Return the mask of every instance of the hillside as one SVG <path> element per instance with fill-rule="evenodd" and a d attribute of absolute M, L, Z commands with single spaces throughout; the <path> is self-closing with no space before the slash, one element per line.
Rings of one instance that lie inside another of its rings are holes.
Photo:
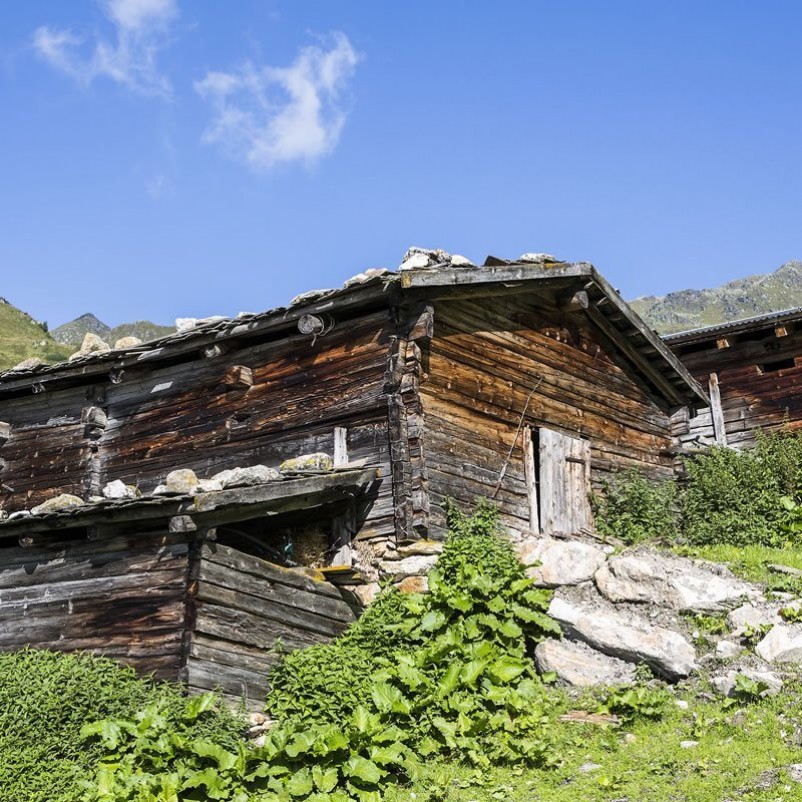
<path fill-rule="evenodd" d="M 30 357 L 37 357 L 47 362 L 58 362 L 68 357 L 72 350 L 56 342 L 40 323 L 34 320 L 31 316 L 17 308 L 4 299 L 0 298 L 0 370 L 4 370 Z"/>
<path fill-rule="evenodd" d="M 772 273 L 754 275 L 726 283 L 717 288 L 680 290 L 663 296 L 644 296 L 630 302 L 634 309 L 654 328 L 661 333 L 669 333 L 711 325 L 802 305 L 802 262 L 794 259 L 784 264 Z"/>

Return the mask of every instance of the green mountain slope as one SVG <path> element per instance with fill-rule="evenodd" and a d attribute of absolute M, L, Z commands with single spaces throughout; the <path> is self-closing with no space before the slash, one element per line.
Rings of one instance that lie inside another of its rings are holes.
<path fill-rule="evenodd" d="M 793 260 L 784 264 L 772 273 L 754 275 L 727 283 L 716 288 L 695 290 L 689 289 L 670 293 L 664 296 L 649 296 L 638 298 L 630 302 L 634 309 L 654 328 L 661 333 L 669 333 L 711 325 L 802 305 L 802 261 Z"/>
<path fill-rule="evenodd" d="M 73 350 L 58 343 L 46 332 L 45 328 L 26 313 L 17 308 L 4 299 L 0 298 L 0 370 L 5 370 L 30 357 L 37 357 L 47 362 L 53 363 L 67 358 Z"/>
<path fill-rule="evenodd" d="M 112 328 L 109 333 L 108 343 L 112 344 L 117 340 L 124 337 L 136 337 L 144 342 L 171 334 L 176 332 L 175 327 L 159 325 L 150 321 L 137 321 L 129 323 L 124 323 Z"/>

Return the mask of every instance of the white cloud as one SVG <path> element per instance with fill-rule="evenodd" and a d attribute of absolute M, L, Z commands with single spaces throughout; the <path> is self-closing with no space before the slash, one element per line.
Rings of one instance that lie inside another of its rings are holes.
<path fill-rule="evenodd" d="M 347 115 L 342 98 L 359 58 L 345 34 L 333 33 L 329 49 L 313 46 L 303 47 L 290 67 L 258 67 L 249 62 L 235 72 L 209 72 L 202 80 L 195 83 L 195 89 L 214 109 L 214 118 L 204 134 L 204 141 L 221 145 L 230 154 L 257 170 L 266 170 L 279 164 L 298 161 L 310 164 L 336 148 Z"/>
<path fill-rule="evenodd" d="M 101 9 L 116 31 L 112 42 L 99 36 L 89 37 L 79 35 L 69 30 L 41 27 L 34 32 L 33 45 L 37 53 L 53 67 L 62 71 L 84 86 L 89 85 L 95 78 L 105 76 L 141 94 L 169 96 L 171 92 L 170 82 L 158 70 L 156 59 L 169 33 L 170 24 L 178 15 L 176 0 L 100 0 Z"/>

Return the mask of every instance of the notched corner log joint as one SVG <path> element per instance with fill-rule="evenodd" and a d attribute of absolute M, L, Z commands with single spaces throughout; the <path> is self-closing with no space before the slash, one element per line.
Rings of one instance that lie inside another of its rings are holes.
<path fill-rule="evenodd" d="M 107 413 L 103 408 L 95 406 L 89 406 L 82 409 L 82 422 L 84 425 L 84 430 L 85 436 L 92 438 L 97 438 L 101 436 L 107 425 Z"/>
<path fill-rule="evenodd" d="M 228 368 L 225 374 L 223 382 L 227 390 L 244 390 L 250 388 L 253 384 L 253 373 L 251 368 L 241 365 L 235 365 Z"/>

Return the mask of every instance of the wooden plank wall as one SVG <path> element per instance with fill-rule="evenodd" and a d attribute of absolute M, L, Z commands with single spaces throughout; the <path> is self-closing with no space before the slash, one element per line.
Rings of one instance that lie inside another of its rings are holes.
<path fill-rule="evenodd" d="M 103 541 L 78 541 L 53 547 L 0 547 L 0 650 L 13 651 L 27 646 L 64 651 L 87 650 L 117 659 L 134 667 L 143 674 L 153 672 L 160 678 L 177 678 L 181 662 L 182 634 L 184 629 L 188 546 L 183 536 L 145 531 L 134 536 L 119 536 Z"/>
<path fill-rule="evenodd" d="M 727 445 L 737 448 L 747 448 L 754 444 L 755 430 L 797 430 L 802 428 L 802 347 L 802 333 L 789 328 L 789 334 L 777 338 L 772 328 L 746 336 L 742 341 L 733 337 L 720 339 L 726 347 L 719 348 L 715 338 L 708 343 L 706 348 L 685 353 L 682 346 L 675 346 L 675 351 L 695 377 L 706 386 L 711 372 L 717 375 Z M 710 409 L 705 409 L 675 427 L 675 435 L 681 446 L 707 445 L 715 442 L 714 421 Z M 796 360 L 796 365 L 778 370 L 763 370 L 770 362 L 787 359 Z"/>
<path fill-rule="evenodd" d="M 276 465 L 286 458 L 315 451 L 334 452 L 334 427 L 346 427 L 349 458 L 380 466 L 382 477 L 390 477 L 387 398 L 384 386 L 392 326 L 387 308 L 337 323 L 332 331 L 313 342 L 311 336 L 296 334 L 256 344 L 221 341 L 221 355 L 154 369 L 146 365 L 126 371 L 121 383 L 49 392 L 3 403 L 1 420 L 12 422 L 11 438 L 0 446 L 0 484 L 13 488 L 0 497 L 6 510 L 25 508 L 63 491 L 84 495 L 85 488 L 118 479 L 150 491 L 174 467 L 192 467 L 202 478 L 225 468 L 260 463 Z M 391 484 L 388 479 L 379 485 L 360 537 L 367 539 L 390 537 L 395 531 Z M 87 404 L 98 404 L 107 414 L 105 426 L 90 437 L 80 419 Z M 241 365 L 252 370 L 253 386 L 229 390 L 223 382 L 232 365 Z"/>
<path fill-rule="evenodd" d="M 191 629 L 185 675 L 189 687 L 195 690 L 219 688 L 232 697 L 246 696 L 250 704 L 258 705 L 264 698 L 267 688 L 266 673 L 278 656 L 270 651 L 279 641 L 289 650 L 327 641 L 339 634 L 354 618 L 354 614 L 333 585 L 310 576 L 302 570 L 286 569 L 226 546 L 212 543 L 203 546 L 193 569 L 189 620 Z"/>
<path fill-rule="evenodd" d="M 595 484 L 613 469 L 636 467 L 657 478 L 673 475 L 669 419 L 603 349 L 592 326 L 579 314 L 565 315 L 543 297 L 537 301 L 517 295 L 499 299 L 447 301 L 436 304 L 427 380 L 420 384 L 426 432 L 426 460 L 431 498 L 432 534 L 441 535 L 444 521 L 439 506 L 447 495 L 468 506 L 479 497 L 495 497 L 508 528 L 520 532 L 528 531 L 530 511 L 520 433 L 513 447 L 517 427 L 526 406 L 525 424 L 559 429 L 591 439 L 591 476 Z M 512 447 L 511 457 L 499 485 L 499 477 Z"/>

